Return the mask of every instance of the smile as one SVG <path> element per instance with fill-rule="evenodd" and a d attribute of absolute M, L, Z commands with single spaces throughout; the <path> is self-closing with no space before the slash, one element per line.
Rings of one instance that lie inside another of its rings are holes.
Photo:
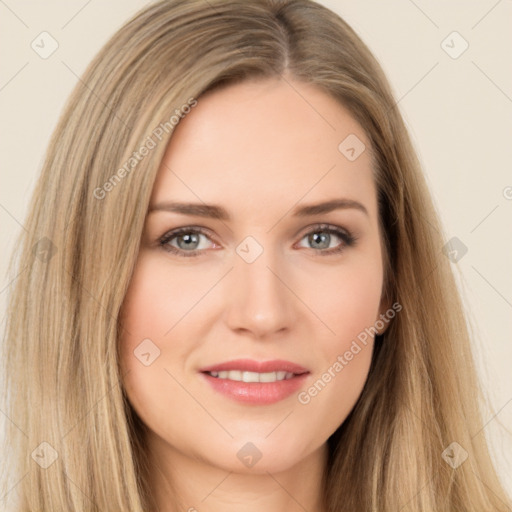
<path fill-rule="evenodd" d="M 294 377 L 294 373 L 283 371 L 259 373 L 258 372 L 232 370 L 230 371 L 212 371 L 207 373 L 213 377 L 220 379 L 224 379 L 248 383 L 270 383 L 290 379 Z"/>

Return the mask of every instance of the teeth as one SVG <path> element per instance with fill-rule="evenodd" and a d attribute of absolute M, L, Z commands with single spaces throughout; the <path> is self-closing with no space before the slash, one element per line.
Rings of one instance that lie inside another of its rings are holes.
<path fill-rule="evenodd" d="M 254 382 L 273 382 L 291 379 L 294 375 L 293 373 L 282 371 L 262 373 L 245 371 L 231 370 L 233 371 L 207 372 L 213 377 L 249 383 Z"/>

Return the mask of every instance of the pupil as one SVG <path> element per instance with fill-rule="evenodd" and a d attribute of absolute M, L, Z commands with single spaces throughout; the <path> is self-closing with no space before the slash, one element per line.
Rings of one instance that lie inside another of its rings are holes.
<path fill-rule="evenodd" d="M 186 234 L 178 238 L 178 245 L 180 246 L 181 245 L 179 241 L 182 239 L 186 241 L 185 248 L 191 248 L 191 245 L 196 244 L 198 244 L 199 240 L 198 239 L 198 234 Z M 181 248 L 183 248 L 184 247 L 179 247 Z"/>
<path fill-rule="evenodd" d="M 317 248 L 328 248 L 330 239 L 330 235 L 328 233 L 324 233 L 320 235 L 317 234 L 319 233 L 314 233 L 314 234 L 310 236 L 310 241 L 317 245 Z"/>

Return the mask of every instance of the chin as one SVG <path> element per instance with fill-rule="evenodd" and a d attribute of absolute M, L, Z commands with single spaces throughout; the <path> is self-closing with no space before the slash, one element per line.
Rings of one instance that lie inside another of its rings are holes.
<path fill-rule="evenodd" d="M 226 445 L 217 444 L 218 455 L 213 453 L 214 459 L 210 461 L 212 453 L 208 454 L 210 463 L 220 467 L 225 471 L 244 474 L 257 474 L 278 473 L 289 469 L 308 458 L 317 448 L 313 447 L 309 450 L 300 436 L 292 435 L 287 436 L 288 443 L 284 442 L 278 435 L 275 439 L 261 437 L 246 435 L 243 440 L 235 439 Z"/>

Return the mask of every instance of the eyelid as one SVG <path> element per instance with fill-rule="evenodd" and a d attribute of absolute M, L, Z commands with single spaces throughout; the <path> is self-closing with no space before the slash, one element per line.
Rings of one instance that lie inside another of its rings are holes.
<path fill-rule="evenodd" d="M 181 234 L 194 233 L 203 235 L 211 240 L 215 245 L 219 245 L 211 235 L 212 231 L 201 226 L 189 225 L 170 230 L 163 235 L 158 240 L 158 244 L 167 251 L 179 255 L 186 257 L 195 256 L 205 252 L 205 249 L 200 249 L 188 251 L 185 251 L 168 244 L 168 242 Z"/>
<path fill-rule="evenodd" d="M 311 224 L 300 230 L 296 236 L 301 236 L 301 240 L 305 236 L 313 232 L 324 230 L 327 231 L 334 231 L 334 232 L 338 231 L 342 232 L 348 236 L 353 236 L 352 232 L 346 228 L 335 224 L 317 222 Z"/>
<path fill-rule="evenodd" d="M 307 235 L 317 232 L 326 232 L 330 234 L 333 234 L 342 240 L 341 248 L 340 246 L 329 249 L 317 250 L 312 249 L 314 256 L 327 256 L 335 254 L 339 254 L 355 244 L 360 237 L 346 228 L 337 225 L 326 223 L 315 223 L 306 227 L 300 236 L 299 243 Z"/>

